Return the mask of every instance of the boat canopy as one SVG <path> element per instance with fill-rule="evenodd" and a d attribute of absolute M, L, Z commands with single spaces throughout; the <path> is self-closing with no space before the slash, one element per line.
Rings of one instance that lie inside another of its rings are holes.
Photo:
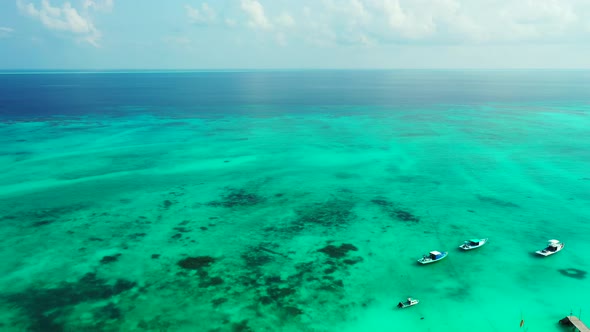
<path fill-rule="evenodd" d="M 482 241 L 481 239 L 470 239 L 469 241 L 471 242 L 478 243 Z"/>
<path fill-rule="evenodd" d="M 432 260 L 436 260 L 442 258 L 443 256 L 443 254 L 438 251 L 433 251 L 431 252 L 430 253 L 430 257 Z"/>
<path fill-rule="evenodd" d="M 555 245 L 556 245 L 560 243 L 561 242 L 555 239 L 552 239 L 548 241 L 550 243 L 548 244 Z"/>

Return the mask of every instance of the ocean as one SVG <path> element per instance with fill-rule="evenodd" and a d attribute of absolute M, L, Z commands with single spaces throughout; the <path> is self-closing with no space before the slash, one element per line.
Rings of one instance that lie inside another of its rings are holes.
<path fill-rule="evenodd" d="M 590 71 L 510 70 L 268 71 L 135 72 L 7 72 L 0 74 L 0 252 L 0 330 L 5 331 L 511 331 L 566 331 L 557 322 L 570 313 L 590 321 L 590 147 Z M 546 258 L 534 254 L 554 238 L 566 244 L 562 251 Z M 416 260 L 433 250 L 448 251 L 447 259 L 421 266 Z M 469 252 L 457 247 L 470 238 L 489 238 L 487 245 Z M 410 296 L 421 302 L 412 308 L 398 309 L 396 305 Z"/>

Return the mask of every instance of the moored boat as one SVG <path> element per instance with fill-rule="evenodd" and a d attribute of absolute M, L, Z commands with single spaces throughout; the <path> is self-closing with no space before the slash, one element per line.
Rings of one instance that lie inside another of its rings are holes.
<path fill-rule="evenodd" d="M 458 248 L 465 250 L 470 250 L 474 249 L 479 248 L 487 243 L 488 239 L 486 238 L 484 239 L 471 239 L 467 241 L 466 241 Z"/>
<path fill-rule="evenodd" d="M 536 255 L 537 254 L 544 256 L 549 256 L 554 254 L 560 251 L 564 248 L 564 243 L 554 239 L 548 241 L 548 243 L 547 247 L 541 250 L 536 251 Z"/>
<path fill-rule="evenodd" d="M 398 303 L 397 307 L 400 308 L 406 308 L 412 306 L 413 306 L 419 303 L 419 300 L 415 299 L 414 299 L 410 297 L 406 301 L 400 302 Z"/>
<path fill-rule="evenodd" d="M 429 255 L 425 255 L 420 259 L 417 261 L 421 264 L 427 264 L 439 261 L 445 258 L 448 254 L 448 252 L 430 251 Z"/>

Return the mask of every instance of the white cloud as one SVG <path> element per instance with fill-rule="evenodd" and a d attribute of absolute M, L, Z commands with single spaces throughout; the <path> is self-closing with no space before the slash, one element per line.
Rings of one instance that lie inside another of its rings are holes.
<path fill-rule="evenodd" d="M 584 0 L 482 0 L 478 1 L 466 0 L 322 0 L 306 5 L 301 14 L 304 23 L 299 25 L 301 36 L 304 40 L 323 40 L 328 44 L 344 43 L 349 44 L 398 43 L 455 44 L 529 42 L 564 42 L 564 40 L 587 40 L 590 24 L 581 18 L 590 16 L 590 1 Z"/>
<path fill-rule="evenodd" d="M 14 31 L 14 29 L 6 27 L 0 27 L 0 39 L 9 37 Z"/>
<path fill-rule="evenodd" d="M 84 0 L 83 6 L 85 10 L 92 9 L 98 11 L 111 12 L 114 6 L 114 0 Z"/>
<path fill-rule="evenodd" d="M 22 0 L 17 0 L 17 5 L 21 12 L 40 21 L 45 27 L 51 30 L 66 32 L 75 35 L 77 40 L 86 42 L 98 48 L 101 37 L 101 33 L 94 25 L 90 16 L 90 10 L 111 10 L 113 6 L 113 0 L 84 0 L 82 10 L 80 12 L 68 2 L 63 3 L 61 7 L 52 5 L 49 0 L 42 0 L 39 8 L 33 3 L 26 3 Z"/>
<path fill-rule="evenodd" d="M 243 11 L 249 16 L 248 25 L 253 28 L 266 29 L 271 29 L 272 25 L 268 18 L 266 17 L 265 13 L 264 8 L 261 3 L 256 0 L 241 0 L 241 7 Z"/>
<path fill-rule="evenodd" d="M 48 0 L 42 0 L 42 10 L 46 12 L 47 12 L 48 15 L 53 16 L 59 16 L 60 14 L 60 9 L 57 7 L 52 7 L 49 2 Z M 67 3 L 68 5 L 70 4 L 68 3 Z"/>
<path fill-rule="evenodd" d="M 225 24 L 229 27 L 234 27 L 238 24 L 237 23 L 235 20 L 228 18 L 225 19 Z"/>
<path fill-rule="evenodd" d="M 416 39 L 430 35 L 436 31 L 435 14 L 433 14 L 429 7 L 423 8 L 417 7 L 421 10 L 415 10 L 410 6 L 403 7 L 398 0 L 392 1 L 382 0 L 380 1 L 374 1 L 373 6 L 383 14 L 389 27 L 393 32 L 397 33 L 402 37 L 412 39 Z"/>
<path fill-rule="evenodd" d="M 361 0 L 348 0 L 344 1 L 340 0 L 324 0 L 323 3 L 325 8 L 324 11 L 329 13 L 337 24 L 353 26 L 357 26 L 367 24 L 373 16 L 368 12 L 367 5 Z"/>
<path fill-rule="evenodd" d="M 500 11 L 499 15 L 501 24 L 495 26 L 495 32 L 504 38 L 510 40 L 535 39 L 553 37 L 557 37 L 576 25 L 577 21 L 579 20 L 571 3 L 567 1 L 543 0 L 536 0 L 534 3 L 530 1 L 517 1 L 508 4 Z"/>
<path fill-rule="evenodd" d="M 200 8 L 194 8 L 189 5 L 185 5 L 185 9 L 189 18 L 192 23 L 201 24 L 208 24 L 213 23 L 216 19 L 216 14 L 214 10 L 206 3 L 202 3 Z"/>
<path fill-rule="evenodd" d="M 330 12 L 337 12 L 342 19 L 342 24 L 349 30 L 354 29 L 364 33 L 368 33 L 377 35 L 384 39 L 396 39 L 419 40 L 436 34 L 440 27 L 455 20 L 460 20 L 457 13 L 461 6 L 458 0 L 353 0 L 337 3 L 333 0 L 327 1 L 324 2 Z"/>
<path fill-rule="evenodd" d="M 287 13 L 284 13 L 275 18 L 276 25 L 288 28 L 295 26 L 295 21 L 292 16 Z"/>
<path fill-rule="evenodd" d="M 569 41 L 579 42 L 587 40 L 590 34 L 590 22 L 581 18 L 590 17 L 590 0 L 377 0 L 325 0 L 307 1 L 301 6 L 282 1 L 286 5 L 276 5 L 275 0 L 233 0 L 231 5 L 221 10 L 217 2 L 203 2 L 196 6 L 185 5 L 186 13 L 192 23 L 205 24 L 217 23 L 229 27 L 244 25 L 261 32 L 260 37 L 284 45 L 298 41 L 318 46 L 352 45 L 369 46 L 393 44 L 452 45 L 512 43 L 563 43 Z M 39 10 L 33 6 L 30 11 Z"/>

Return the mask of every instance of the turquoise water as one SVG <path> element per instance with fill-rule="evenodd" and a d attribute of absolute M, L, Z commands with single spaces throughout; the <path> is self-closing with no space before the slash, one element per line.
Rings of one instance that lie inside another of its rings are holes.
<path fill-rule="evenodd" d="M 4 235 L 0 264 L 0 325 L 4 331 L 458 331 L 468 328 L 480 331 L 563 331 L 556 322 L 571 312 L 589 316 L 590 188 L 590 96 L 578 85 L 589 81 L 566 72 L 539 82 L 537 74 L 517 80 L 509 89 L 511 75 L 480 72 L 469 77 L 475 87 L 462 99 L 460 85 L 444 87 L 450 92 L 428 97 L 417 91 L 441 91 L 452 72 L 426 77 L 424 73 L 403 73 L 402 80 L 383 84 L 392 73 L 367 72 L 356 76 L 352 73 L 310 73 L 288 79 L 290 85 L 302 87 L 291 95 L 271 72 L 245 79 L 238 73 L 179 74 L 171 80 L 190 88 L 192 74 L 200 78 L 191 82 L 204 90 L 191 95 L 181 89 L 160 91 L 167 96 L 140 96 L 143 79 L 127 84 L 101 74 L 101 85 L 111 79 L 114 91 L 70 77 L 46 75 L 21 78 L 6 75 L 0 81 L 21 93 L 32 92 L 41 98 L 4 96 L 0 129 L 0 229 Z M 553 237 L 566 243 L 564 251 L 542 259 L 532 254 Z M 422 267 L 415 261 L 431 250 L 450 251 L 446 260 Z M 457 248 L 465 239 L 489 237 L 489 244 L 468 253 Z M 361 89 L 338 75 L 360 78 L 366 84 L 374 74 L 377 83 Z M 398 302 L 410 296 L 420 300 L 420 305 L 402 310 L 394 309 Z M 168 78 L 151 73 L 144 79 L 159 82 Z M 491 75 L 493 86 L 504 87 L 498 95 L 489 91 Z M 124 85 L 130 93 L 123 96 L 113 93 Z M 60 91 L 48 90 L 37 91 L 40 82 Z M 398 91 L 416 91 L 414 95 L 400 95 Z M 530 87 L 543 85 L 546 93 Z"/>

